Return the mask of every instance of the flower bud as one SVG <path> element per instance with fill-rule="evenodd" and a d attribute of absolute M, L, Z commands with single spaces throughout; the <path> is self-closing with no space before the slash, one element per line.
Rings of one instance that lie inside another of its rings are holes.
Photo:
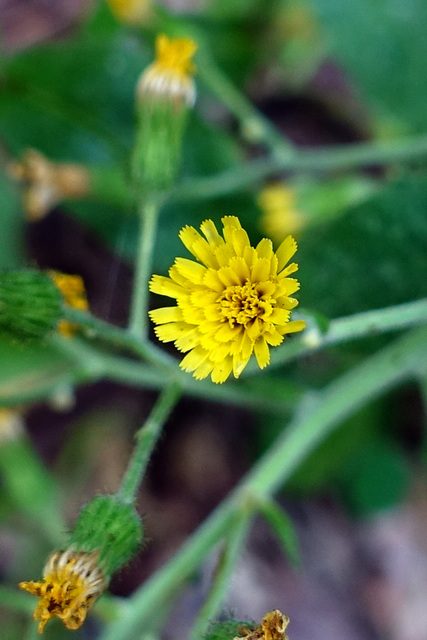
<path fill-rule="evenodd" d="M 70 544 L 83 551 L 90 552 L 96 551 L 99 555 L 99 563 L 108 579 L 121 566 L 127 562 L 135 553 L 142 541 L 142 527 L 141 520 L 133 505 L 122 502 L 115 496 L 108 496 L 102 495 L 96 497 L 86 505 L 82 509 L 70 537 Z"/>
<path fill-rule="evenodd" d="M 149 193 L 156 193 L 165 190 L 171 186 L 178 170 L 183 133 L 188 109 L 194 105 L 196 95 L 193 76 L 195 69 L 192 58 L 198 46 L 192 40 L 182 38 L 170 39 L 163 34 L 156 38 L 156 59 L 143 73 L 139 81 L 137 90 L 138 131 L 134 159 L 134 174 L 139 187 Z"/>
<path fill-rule="evenodd" d="M 42 339 L 58 325 L 61 315 L 63 301 L 60 292 L 48 274 L 40 271 L 31 270 L 0 272 L 0 332 L 8 334 L 13 338 L 28 339 Z"/>

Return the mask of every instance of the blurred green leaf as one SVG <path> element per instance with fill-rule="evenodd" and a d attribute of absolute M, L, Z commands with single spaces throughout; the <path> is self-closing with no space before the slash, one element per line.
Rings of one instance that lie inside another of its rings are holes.
<path fill-rule="evenodd" d="M 427 124 L 427 113 L 425 106 L 427 99 L 427 85 L 425 81 L 425 68 L 427 57 L 427 3 L 423 0 L 359 0 L 355 2 L 344 2 L 340 0 L 312 0 L 321 23 L 324 27 L 331 51 L 342 64 L 360 91 L 378 120 L 377 125 L 385 136 L 407 130 L 425 131 Z"/>
<path fill-rule="evenodd" d="M 71 41 L 45 46 L 25 52 L 11 59 L 5 71 L 0 109 L 0 133 L 11 151 L 17 155 L 25 146 L 35 147 L 54 159 L 100 162 L 125 159 L 133 143 L 134 131 L 134 93 L 139 74 L 149 60 L 149 54 L 137 38 L 122 31 L 114 32 L 103 38 L 82 38 Z"/>
<path fill-rule="evenodd" d="M 339 219 L 307 231 L 299 243 L 298 258 L 301 287 L 299 298 L 302 305 L 316 309 L 328 316 L 335 317 L 410 301 L 427 296 L 427 179 L 409 176 L 391 184 L 371 200 L 351 209 Z"/>
<path fill-rule="evenodd" d="M 23 235 L 24 225 L 19 196 L 17 190 L 5 174 L 0 171 L 0 190 L 1 194 L 0 205 L 0 235 L 1 241 L 0 262 L 0 269 L 12 269 L 23 265 Z"/>
<path fill-rule="evenodd" d="M 410 483 L 410 469 L 402 451 L 383 438 L 381 441 L 373 441 L 360 450 L 348 467 L 344 484 L 344 496 L 348 505 L 358 515 L 368 515 L 375 511 L 392 507 L 403 499 Z"/>
<path fill-rule="evenodd" d="M 275 500 L 264 501 L 260 506 L 260 511 L 275 533 L 282 545 L 284 552 L 288 557 L 293 566 L 301 566 L 301 553 L 297 534 L 292 521 L 282 508 Z"/>
<path fill-rule="evenodd" d="M 14 398 L 21 394 L 26 397 L 36 395 L 38 391 L 54 385 L 56 380 L 60 384 L 61 380 L 68 379 L 73 371 L 73 362 L 51 346 L 46 344 L 34 343 L 21 344 L 0 336 L 0 351 L 1 355 L 0 378 L 0 405 L 7 402 L 10 397 Z"/>

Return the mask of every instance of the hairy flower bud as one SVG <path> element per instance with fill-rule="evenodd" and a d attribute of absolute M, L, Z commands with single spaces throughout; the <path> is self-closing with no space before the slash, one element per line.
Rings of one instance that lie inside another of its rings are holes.
<path fill-rule="evenodd" d="M 34 618 L 39 621 L 39 633 L 43 632 L 46 623 L 53 617 L 60 618 L 68 630 L 78 629 L 83 623 L 90 608 L 96 600 L 106 589 L 113 573 L 134 555 L 143 538 L 141 521 L 133 505 L 121 502 L 116 496 L 97 496 L 83 508 L 71 533 L 67 549 L 55 551 L 48 558 L 40 581 L 21 582 L 19 587 L 40 598 L 34 612 Z"/>
<path fill-rule="evenodd" d="M 195 100 L 195 85 L 192 77 L 195 69 L 192 58 L 198 46 L 192 40 L 182 38 L 170 39 L 163 34 L 156 39 L 156 60 L 142 73 L 137 89 L 138 129 L 134 160 L 135 177 L 141 189 L 151 193 L 161 192 L 171 186 L 178 170 L 182 139 L 188 108 L 193 107 Z"/>

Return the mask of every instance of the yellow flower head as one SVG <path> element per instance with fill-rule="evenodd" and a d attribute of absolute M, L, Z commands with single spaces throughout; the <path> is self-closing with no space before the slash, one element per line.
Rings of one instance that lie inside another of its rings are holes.
<path fill-rule="evenodd" d="M 112 11 L 119 20 L 125 23 L 138 25 L 145 22 L 149 15 L 151 7 L 151 0 L 107 0 L 110 6 Z"/>
<path fill-rule="evenodd" d="M 144 96 L 157 96 L 185 102 L 190 107 L 194 105 L 196 95 L 194 82 L 192 77 L 195 71 L 195 66 L 192 59 L 197 49 L 197 45 L 193 40 L 185 38 L 169 38 L 164 34 L 160 34 L 156 40 L 156 59 L 142 74 L 138 87 L 138 95 L 140 99 Z"/>
<path fill-rule="evenodd" d="M 20 588 L 38 597 L 39 601 L 34 612 L 34 619 L 39 621 L 39 633 L 42 633 L 47 622 L 54 617 L 60 618 L 67 629 L 74 630 L 79 628 L 83 623 L 89 609 L 106 588 L 107 582 L 101 570 L 97 564 L 98 552 L 86 553 L 69 549 L 65 551 L 55 551 L 49 558 L 44 568 L 43 579 L 37 582 L 32 581 L 19 583 Z"/>
<path fill-rule="evenodd" d="M 241 634 L 233 639 L 235 640 L 288 640 L 288 636 L 285 632 L 288 626 L 290 621 L 289 617 L 284 614 L 279 610 L 274 610 L 265 615 L 260 625 L 254 629 L 246 628 L 246 627 L 241 630 Z"/>
<path fill-rule="evenodd" d="M 54 271 L 50 271 L 50 275 L 55 284 L 62 294 L 65 304 L 78 310 L 85 311 L 89 309 L 83 279 L 77 275 L 69 275 Z M 76 332 L 78 326 L 66 320 L 61 320 L 58 325 L 58 330 L 64 337 L 72 337 Z"/>
<path fill-rule="evenodd" d="M 260 368 L 266 367 L 270 360 L 269 347 L 281 344 L 286 334 L 302 330 L 306 326 L 303 321 L 289 321 L 291 310 L 299 303 L 292 296 L 299 288 L 298 280 L 288 277 L 299 268 L 295 263 L 285 266 L 297 250 L 296 241 L 289 235 L 275 253 L 270 239 L 262 239 L 255 248 L 250 246 L 248 235 L 235 216 L 223 217 L 223 238 L 211 220 L 204 221 L 200 227 L 205 239 L 193 227 L 187 226 L 180 231 L 180 240 L 199 262 L 177 257 L 169 272 L 169 277 L 154 275 L 150 283 L 150 291 L 176 299 L 178 305 L 150 311 L 150 318 L 158 325 L 155 330 L 157 337 L 164 342 L 174 341 L 176 347 L 186 354 L 179 366 L 184 370 L 192 373 L 196 379 L 202 379 L 210 375 L 213 382 L 222 383 L 233 373 L 237 379 L 254 353 Z"/>
<path fill-rule="evenodd" d="M 274 238 L 281 237 L 288 233 L 296 233 L 302 229 L 305 225 L 304 217 L 298 210 L 296 202 L 296 196 L 295 189 L 291 188 L 280 183 L 267 185 L 259 194 L 257 200 L 258 205 L 263 213 L 261 224 L 262 228 L 270 235 Z"/>

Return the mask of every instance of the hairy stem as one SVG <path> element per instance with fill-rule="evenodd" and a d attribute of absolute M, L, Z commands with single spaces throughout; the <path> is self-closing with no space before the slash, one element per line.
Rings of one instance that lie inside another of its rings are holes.
<path fill-rule="evenodd" d="M 173 383 L 161 394 L 144 425 L 139 430 L 136 434 L 137 442 L 119 488 L 118 495 L 123 501 L 131 503 L 134 501 L 151 456 L 161 434 L 163 426 L 172 410 L 177 402 L 181 393 L 181 388 L 177 383 Z"/>

